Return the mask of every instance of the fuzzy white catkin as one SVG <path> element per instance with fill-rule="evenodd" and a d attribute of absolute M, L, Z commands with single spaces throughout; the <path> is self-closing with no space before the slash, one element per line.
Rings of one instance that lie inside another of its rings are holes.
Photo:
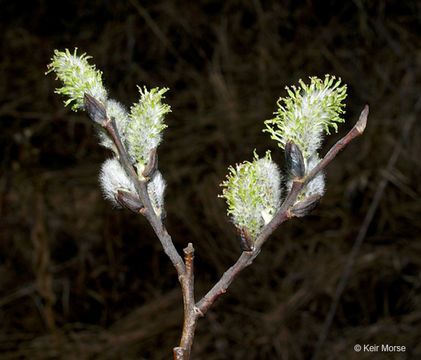
<path fill-rule="evenodd" d="M 118 127 L 119 133 L 121 137 L 124 137 L 127 130 L 127 128 L 129 121 L 129 117 L 128 113 L 123 105 L 116 101 L 112 99 L 110 99 L 106 101 L 105 105 L 108 117 L 113 118 L 114 118 L 116 123 Z"/>
<path fill-rule="evenodd" d="M 327 88 L 326 88 L 322 90 L 317 90 L 303 95 L 300 105 L 295 108 L 293 119 L 295 120 L 290 123 L 293 128 L 285 127 L 286 132 L 290 131 L 292 134 L 286 137 L 290 138 L 294 138 L 294 135 L 300 138 L 300 143 L 306 144 L 306 154 L 307 156 L 315 153 L 319 148 L 322 142 L 324 129 L 323 122 L 327 121 L 330 115 L 325 111 L 319 111 L 322 107 L 319 105 L 323 99 L 329 96 L 333 91 Z M 302 131 L 297 134 L 294 128 L 295 122 L 300 122 L 302 125 Z"/>
<path fill-rule="evenodd" d="M 228 214 L 236 227 L 246 227 L 254 238 L 260 233 L 263 226 L 269 223 L 280 206 L 281 196 L 281 176 L 278 167 L 270 158 L 270 154 L 268 151 L 266 157 L 259 159 L 255 153 L 255 159 L 252 163 L 248 162 L 237 164 L 235 168 L 231 167 L 227 180 L 221 184 L 224 188 L 222 196 L 226 199 L 228 206 Z"/>
<path fill-rule="evenodd" d="M 256 168 L 260 168 L 260 179 L 264 179 L 266 192 L 266 196 L 265 203 L 266 207 L 261 210 L 261 215 L 264 221 L 265 225 L 271 221 L 275 213 L 280 207 L 281 195 L 281 175 L 279 170 L 277 166 L 273 161 L 266 158 L 262 158 L 257 161 Z"/>
<path fill-rule="evenodd" d="M 325 191 L 325 177 L 324 172 L 320 171 L 313 180 L 308 183 L 302 192 L 302 198 L 306 198 L 313 195 L 317 195 L 322 196 Z M 307 159 L 305 159 L 306 167 L 306 173 L 308 173 L 317 165 L 320 160 L 316 154 Z M 286 187 L 290 192 L 293 182 L 294 178 L 292 176 L 287 183 Z M 299 201 L 301 200 L 296 200 Z"/>
<path fill-rule="evenodd" d="M 301 150 L 304 158 L 308 158 L 317 152 L 320 147 L 324 133 L 330 134 L 330 129 L 337 130 L 338 123 L 344 122 L 340 115 L 344 113 L 343 107 L 344 107 L 343 101 L 346 97 L 346 85 L 341 84 L 341 80 L 326 74 L 324 79 L 320 79 L 316 77 L 310 77 L 310 84 L 305 84 L 301 79 L 298 86 L 287 87 L 288 96 L 278 100 L 278 110 L 275 118 L 265 121 L 266 127 L 265 131 L 270 133 L 272 139 L 276 140 L 281 148 L 285 148 L 287 141 L 292 140 Z"/>
<path fill-rule="evenodd" d="M 324 172 L 320 171 L 313 180 L 308 183 L 304 190 L 304 196 L 307 197 L 314 195 L 318 195 L 322 196 L 324 194 L 325 190 L 325 177 Z M 317 155 L 312 155 L 306 162 L 307 173 L 311 171 L 318 163 L 320 160 Z"/>
<path fill-rule="evenodd" d="M 110 118 L 114 118 L 116 123 L 119 134 L 122 139 L 125 139 L 129 120 L 129 116 L 124 106 L 117 101 L 112 99 L 108 99 L 104 104 L 106 109 L 107 115 Z M 115 147 L 114 143 L 106 132 L 103 128 L 99 128 L 98 132 L 98 136 L 100 140 L 100 144 L 105 147 L 111 149 Z"/>
<path fill-rule="evenodd" d="M 148 193 L 150 197 L 152 205 L 157 215 L 161 216 L 164 205 L 164 195 L 166 184 L 165 180 L 163 179 L 162 174 L 158 171 L 156 171 L 153 177 L 149 183 L 147 189 L 148 189 Z"/>
<path fill-rule="evenodd" d="M 120 164 L 117 159 L 113 158 L 105 161 L 102 166 L 99 177 L 101 186 L 104 194 L 105 198 L 111 201 L 116 207 L 120 207 L 119 203 L 116 201 L 115 196 L 118 190 L 121 190 L 133 193 L 136 193 L 135 187 L 132 181 L 128 177 Z"/>
<path fill-rule="evenodd" d="M 63 86 L 55 91 L 69 98 L 65 102 L 66 106 L 72 103 L 71 107 L 73 111 L 84 110 L 84 94 L 87 93 L 103 104 L 107 98 L 107 92 L 102 83 L 102 72 L 96 69 L 94 65 L 90 65 L 87 60 L 91 58 L 85 54 L 77 55 L 77 48 L 72 53 L 67 49 L 64 51 L 55 50 L 54 56 L 50 64 L 48 73 L 54 71 L 59 79 L 63 82 Z"/>
<path fill-rule="evenodd" d="M 150 90 L 139 88 L 140 94 L 140 101 L 131 107 L 129 117 L 130 121 L 127 127 L 127 135 L 126 140 L 128 153 L 132 161 L 136 166 L 138 173 L 141 173 L 148 160 L 151 151 L 158 146 L 162 138 L 162 131 L 166 126 L 164 123 L 164 117 L 170 110 L 169 105 L 162 103 L 163 95 L 167 90 L 166 88 L 162 89 L 155 88 Z"/>

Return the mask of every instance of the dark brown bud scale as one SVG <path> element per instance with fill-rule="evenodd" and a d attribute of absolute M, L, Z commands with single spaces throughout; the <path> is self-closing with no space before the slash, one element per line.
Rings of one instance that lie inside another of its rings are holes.
<path fill-rule="evenodd" d="M 288 170 L 293 176 L 298 177 L 303 177 L 305 173 L 305 168 L 304 159 L 301 151 L 297 145 L 291 140 L 287 140 L 285 147 L 285 155 L 286 163 Z"/>
<path fill-rule="evenodd" d="M 158 159 L 157 148 L 155 147 L 156 148 L 152 149 L 149 155 L 149 158 L 145 168 L 142 173 L 142 174 L 145 178 L 152 177 L 153 173 L 154 174 L 158 167 Z"/>
<path fill-rule="evenodd" d="M 302 200 L 297 203 L 290 209 L 290 213 L 291 213 L 296 217 L 303 217 L 307 215 L 317 206 L 320 201 L 321 197 L 320 195 L 312 195 Z"/>
<path fill-rule="evenodd" d="M 248 228 L 244 227 L 237 227 L 237 239 L 242 250 L 245 251 L 253 251 L 254 249 L 254 240 Z"/>
<path fill-rule="evenodd" d="M 84 105 L 89 117 L 95 122 L 101 125 L 104 125 L 107 119 L 107 116 L 105 106 L 100 102 L 89 94 L 85 93 L 84 96 Z"/>
<path fill-rule="evenodd" d="M 118 190 L 116 195 L 115 193 L 115 197 L 118 203 L 122 206 L 136 213 L 140 213 L 139 212 L 143 207 L 143 205 L 139 198 L 134 194 L 126 191 Z"/>

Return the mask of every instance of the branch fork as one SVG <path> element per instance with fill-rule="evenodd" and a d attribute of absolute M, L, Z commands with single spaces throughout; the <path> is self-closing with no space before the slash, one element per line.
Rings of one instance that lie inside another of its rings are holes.
<path fill-rule="evenodd" d="M 119 194 L 118 202 L 123 202 L 127 208 L 146 217 L 153 228 L 166 253 L 176 269 L 183 293 L 184 315 L 183 330 L 179 346 L 173 349 L 174 360 L 189 360 L 196 326 L 198 319 L 204 316 L 213 303 L 225 292 L 240 272 L 253 263 L 255 259 L 259 254 L 263 245 L 278 226 L 290 218 L 304 216 L 316 207 L 322 196 L 311 196 L 296 203 L 298 197 L 304 188 L 319 172 L 323 170 L 348 143 L 363 133 L 366 126 L 369 109 L 368 104 L 364 107 L 358 121 L 351 130 L 330 149 L 324 157 L 308 174 L 304 175 L 304 170 L 302 156 L 294 143 L 288 143 L 285 150 L 288 157 L 290 171 L 295 177 L 289 193 L 278 211 L 273 218 L 262 230 L 259 236 L 255 239 L 253 247 L 249 246 L 246 235 L 242 253 L 237 260 L 221 277 L 218 281 L 199 301 L 195 303 L 194 290 L 194 248 L 191 242 L 183 249 L 184 255 L 184 260 L 177 251 L 170 236 L 162 222 L 162 219 L 155 214 L 147 189 L 147 182 L 157 169 L 158 164 L 157 149 L 151 151 L 147 165 L 141 174 L 144 180 L 140 180 L 131 162 L 119 135 L 114 119 L 107 117 L 104 105 L 90 95 L 84 94 L 84 101 L 85 107 L 92 120 L 104 127 L 115 144 L 120 162 L 130 179 L 134 184 L 139 199 L 128 198 L 124 192 Z"/>

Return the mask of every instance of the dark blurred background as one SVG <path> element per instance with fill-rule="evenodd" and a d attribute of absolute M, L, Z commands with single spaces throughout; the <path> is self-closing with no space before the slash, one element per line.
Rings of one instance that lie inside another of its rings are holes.
<path fill-rule="evenodd" d="M 169 359 L 182 331 L 182 294 L 173 268 L 145 219 L 117 209 L 103 199 L 98 183 L 98 169 L 110 153 L 98 146 L 95 132 L 85 113 L 70 111 L 53 89 L 59 85 L 52 75 L 44 75 L 54 49 L 76 48 L 93 56 L 93 61 L 104 73 L 104 81 L 112 96 L 128 106 L 139 99 L 136 85 L 170 87 L 166 100 L 173 107 L 159 152 L 159 167 L 168 183 L 166 198 L 167 226 L 179 251 L 192 241 L 196 249 L 196 296 L 198 300 L 241 254 L 222 199 L 217 198 L 228 166 L 252 158 L 253 148 L 261 155 L 269 148 L 276 162 L 283 164 L 283 154 L 262 130 L 264 120 L 272 117 L 278 97 L 285 95 L 284 87 L 312 75 L 322 76 L 327 73 L 341 77 L 348 86 L 346 121 L 326 142 L 323 153 L 352 127 L 366 102 L 371 110 L 365 134 L 347 147 L 327 169 L 327 192 L 318 208 L 309 216 L 284 223 L 274 234 L 252 266 L 246 269 L 198 324 L 192 359 L 309 359 L 313 355 L 338 284 L 363 221 L 379 187 L 386 185 L 351 273 L 320 354 L 320 359 L 421 359 L 421 294 L 420 151 L 421 2 L 415 1 L 233 1 L 138 1 L 4 1 L 0 1 L 0 155 L 0 359 Z M 352 349 L 356 343 L 407 346 L 405 353 L 357 353 Z M 397 161 L 388 165 L 393 152 L 398 153 Z"/>

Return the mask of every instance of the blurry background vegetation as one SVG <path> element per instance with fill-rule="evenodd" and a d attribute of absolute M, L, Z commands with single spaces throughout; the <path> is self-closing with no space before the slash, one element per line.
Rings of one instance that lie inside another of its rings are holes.
<path fill-rule="evenodd" d="M 168 184 L 166 203 L 168 228 L 179 250 L 192 241 L 196 249 L 196 298 L 200 298 L 241 253 L 223 201 L 217 197 L 228 166 L 251 158 L 254 147 L 260 155 L 270 148 L 276 162 L 283 164 L 283 154 L 262 130 L 264 120 L 272 117 L 278 97 L 285 94 L 284 87 L 312 75 L 336 74 L 348 85 L 346 123 L 326 141 L 325 150 L 352 127 L 365 103 L 371 106 L 367 132 L 347 148 L 327 169 L 327 192 L 318 208 L 308 217 L 287 222 L 277 230 L 252 266 L 244 271 L 199 323 L 193 350 L 193 359 L 310 359 L 347 259 L 380 181 L 389 181 L 352 272 L 320 357 L 324 359 L 384 359 L 385 353 L 354 353 L 354 343 L 407 345 L 406 353 L 389 355 L 397 359 L 421 359 L 421 290 L 420 153 L 421 5 L 418 1 L 256 1 L 170 1 L 4 1 L 0 1 L 0 293 L 0 359 L 170 359 L 172 347 L 178 343 L 182 324 L 182 299 L 175 272 L 145 220 L 114 208 L 102 198 L 97 179 L 100 163 L 111 154 L 98 146 L 95 132 L 85 113 L 72 113 L 53 92 L 58 83 L 44 73 L 54 49 L 76 48 L 93 56 L 93 61 L 102 72 L 111 95 L 127 106 L 139 99 L 136 85 L 170 87 L 166 101 L 172 106 L 159 155 L 159 166 Z M 412 126 L 395 165 L 386 169 L 388 159 L 399 144 L 404 126 Z"/>

